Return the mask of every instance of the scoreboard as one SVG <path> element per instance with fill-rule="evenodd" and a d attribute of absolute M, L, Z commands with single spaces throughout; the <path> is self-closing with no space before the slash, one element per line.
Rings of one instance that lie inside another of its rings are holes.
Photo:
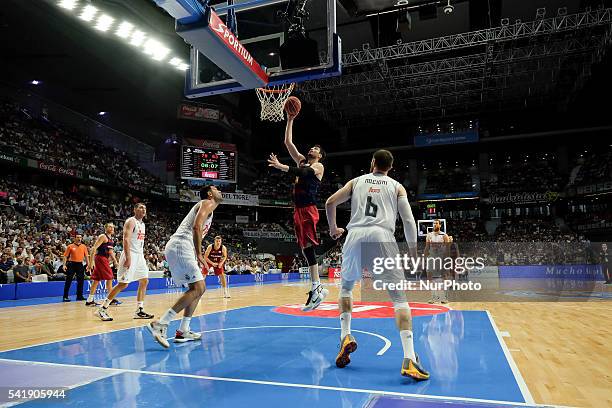
<path fill-rule="evenodd" d="M 181 153 L 181 179 L 213 180 L 232 183 L 236 183 L 237 167 L 237 153 L 234 151 L 210 148 L 190 146 L 182 146 Z"/>

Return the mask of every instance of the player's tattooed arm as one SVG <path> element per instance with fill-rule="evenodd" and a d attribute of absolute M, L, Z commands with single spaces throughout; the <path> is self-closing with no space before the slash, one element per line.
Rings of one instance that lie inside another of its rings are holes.
<path fill-rule="evenodd" d="M 330 235 L 333 239 L 337 239 L 341 237 L 345 230 L 337 226 L 336 219 L 336 207 L 350 199 L 352 193 L 353 185 L 353 179 L 327 199 L 325 206 L 326 206 L 326 214 L 330 231 L 329 230 Z"/>
<path fill-rule="evenodd" d="M 292 139 L 293 135 L 292 134 L 293 118 L 287 119 L 287 124 L 286 126 L 284 143 L 287 148 L 289 153 L 298 166 L 299 166 L 302 161 L 306 160 L 305 156 L 300 153 L 299 152 L 294 144 Z"/>

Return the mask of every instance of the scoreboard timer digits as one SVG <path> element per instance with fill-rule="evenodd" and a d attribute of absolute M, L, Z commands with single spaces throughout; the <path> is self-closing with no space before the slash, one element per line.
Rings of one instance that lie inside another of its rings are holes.
<path fill-rule="evenodd" d="M 186 179 L 209 179 L 236 183 L 236 152 L 224 150 L 203 148 L 191 146 L 182 146 L 181 169 L 181 178 Z"/>

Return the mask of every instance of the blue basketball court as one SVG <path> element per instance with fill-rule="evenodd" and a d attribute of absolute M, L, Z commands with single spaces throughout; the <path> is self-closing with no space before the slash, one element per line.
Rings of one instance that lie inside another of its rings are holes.
<path fill-rule="evenodd" d="M 204 315 L 192 319 L 192 329 L 203 332 L 202 341 L 175 345 L 167 351 L 154 342 L 145 327 L 128 329 L 13 350 L 0 353 L 0 370 L 10 375 L 2 376 L 0 387 L 17 387 L 35 383 L 41 386 L 67 387 L 66 399 L 13 402 L 9 404 L 45 406 L 97 404 L 97 396 L 104 396 L 104 402 L 113 406 L 203 406 L 226 407 L 249 406 L 278 407 L 398 407 L 524 406 L 533 401 L 489 314 L 483 311 L 452 311 L 414 318 L 415 346 L 424 364 L 432 373 L 430 381 L 417 382 L 399 375 L 403 355 L 393 318 L 355 318 L 351 328 L 360 346 L 352 356 L 352 363 L 344 369 L 337 369 L 334 362 L 339 340 L 339 324 L 336 318 L 299 316 L 277 313 L 274 307 L 255 306 Z M 174 333 L 178 324 L 177 320 L 171 324 L 169 333 Z"/>

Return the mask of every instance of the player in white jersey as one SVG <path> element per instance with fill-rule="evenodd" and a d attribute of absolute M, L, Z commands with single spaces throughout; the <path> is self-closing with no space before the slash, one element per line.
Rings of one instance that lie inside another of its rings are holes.
<path fill-rule="evenodd" d="M 201 201 L 194 205 L 167 243 L 165 249 L 165 256 L 174 282 L 179 285 L 187 285 L 188 289 L 176 302 L 173 306 L 164 313 L 159 321 L 152 322 L 147 326 L 156 341 L 165 348 L 169 348 L 169 343 L 167 339 L 167 329 L 170 322 L 184 309 L 183 317 L 175 336 L 174 342 L 181 343 L 201 339 L 201 334 L 190 331 L 190 320 L 200 300 L 206 289 L 202 268 L 206 263 L 202 250 L 202 240 L 209 231 L 213 216 L 213 212 L 222 201 L 222 196 L 219 190 L 213 186 L 207 186 L 200 191 Z"/>
<path fill-rule="evenodd" d="M 134 315 L 134 319 L 152 319 L 154 316 L 144 311 L 144 302 L 148 281 L 149 270 L 144 255 L 145 225 L 143 220 L 146 215 L 146 205 L 143 203 L 137 203 L 134 207 L 134 216 L 127 219 L 123 228 L 123 251 L 120 256 L 117 274 L 118 283 L 107 296 L 100 308 L 97 309 L 96 314 L 102 321 L 112 321 L 113 319 L 108 314 L 108 307 L 118 294 L 126 288 L 132 281 L 138 281 L 139 283 L 137 294 L 137 307 Z"/>
<path fill-rule="evenodd" d="M 371 163 L 371 173 L 353 179 L 329 198 L 325 204 L 331 238 L 338 239 L 345 231 L 336 225 L 336 207 L 351 198 L 351 218 L 347 226 L 348 234 L 342 250 L 342 280 L 339 301 L 341 332 L 340 350 L 336 359 L 336 365 L 341 368 L 350 363 L 350 354 L 356 350 L 358 344 L 350 331 L 352 304 L 352 291 L 356 282 L 361 279 L 364 267 L 373 268 L 369 261 L 379 257 L 395 259 L 399 251 L 394 235 L 398 210 L 404 225 L 404 233 L 413 258 L 416 254 L 416 242 L 417 236 L 416 225 L 408 202 L 405 188 L 398 182 L 387 175 L 393 164 L 393 155 L 388 150 L 380 150 L 374 153 Z M 414 350 L 411 313 L 405 293 L 387 286 L 388 292 L 393 302 L 396 320 L 404 353 L 401 374 L 417 380 L 427 380 L 430 374 L 422 368 Z M 384 270 L 381 275 L 374 275 L 375 280 L 379 276 L 384 284 L 394 284 L 404 280 L 404 269 L 394 268 Z"/>
<path fill-rule="evenodd" d="M 433 231 L 426 234 L 426 244 L 424 252 L 426 260 L 427 277 L 430 281 L 434 280 L 439 282 L 448 277 L 450 271 L 445 271 L 444 266 L 446 260 L 450 255 L 450 241 L 449 237 L 445 232 L 441 231 L 441 224 L 440 220 L 434 220 L 433 227 Z M 447 295 L 445 290 L 433 290 L 429 303 L 448 303 Z"/>

